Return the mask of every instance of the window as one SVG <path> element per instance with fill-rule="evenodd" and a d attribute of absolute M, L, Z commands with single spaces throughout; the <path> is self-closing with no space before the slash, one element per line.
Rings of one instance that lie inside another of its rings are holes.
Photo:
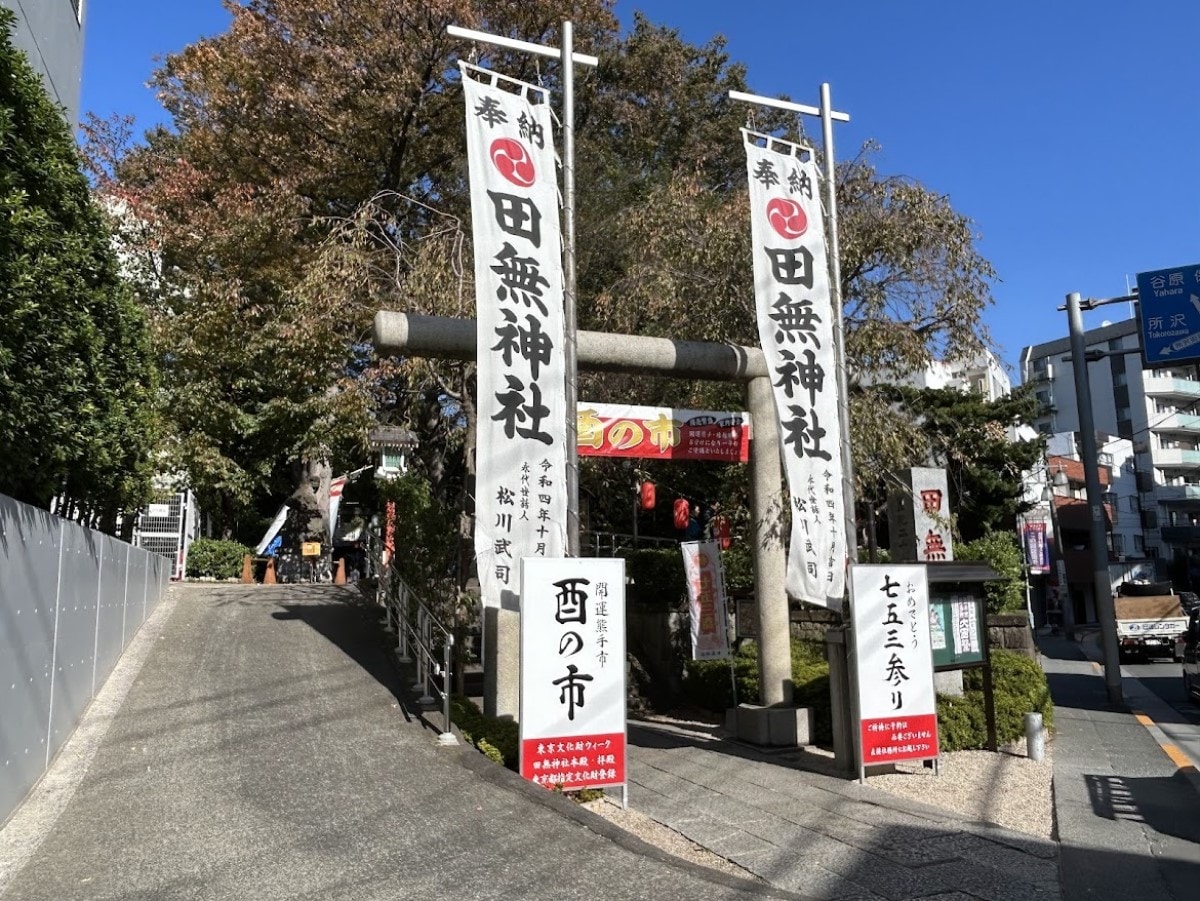
<path fill-rule="evenodd" d="M 1133 535 L 1134 548 L 1137 553 L 1145 553 L 1145 545 L 1144 536 L 1138 534 Z"/>
<path fill-rule="evenodd" d="M 1108 350 L 1113 351 L 1119 351 L 1122 346 L 1122 339 L 1119 338 L 1109 339 L 1108 346 Z"/>

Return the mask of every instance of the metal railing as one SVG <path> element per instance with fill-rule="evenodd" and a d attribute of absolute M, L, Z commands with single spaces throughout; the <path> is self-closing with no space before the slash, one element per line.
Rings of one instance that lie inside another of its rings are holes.
<path fill-rule="evenodd" d="M 417 702 L 422 705 L 435 704 L 434 692 L 442 702 L 443 730 L 438 739 L 440 745 L 458 744 L 451 727 L 451 695 L 454 636 L 391 568 L 387 567 L 378 573 L 377 598 L 385 610 L 387 632 L 397 634 L 396 652 L 401 662 L 415 662 L 418 679 L 411 688 L 422 693 Z"/>
<path fill-rule="evenodd" d="M 581 555 L 595 557 L 615 557 L 621 550 L 632 550 L 645 547 L 667 548 L 678 547 L 679 539 L 665 538 L 608 532 L 596 532 L 588 531 L 581 536 Z"/>

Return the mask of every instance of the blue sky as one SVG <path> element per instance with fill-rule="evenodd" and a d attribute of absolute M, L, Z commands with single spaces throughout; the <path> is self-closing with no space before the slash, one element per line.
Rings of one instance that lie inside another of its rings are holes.
<path fill-rule="evenodd" d="M 723 0 L 618 0 L 617 12 L 627 24 L 636 8 L 697 44 L 723 33 L 732 59 L 745 63 L 752 91 L 817 105 L 821 82 L 830 82 L 834 106 L 853 118 L 835 128 L 836 155 L 848 158 L 869 138 L 883 145 L 876 161 L 881 173 L 907 175 L 948 196 L 955 209 L 972 218 L 981 237 L 978 246 L 998 271 L 994 305 L 986 315 L 1002 358 L 1015 373 L 1021 346 L 1066 336 L 1067 319 L 1057 308 L 1071 290 L 1093 297 L 1121 296 L 1138 272 L 1200 262 L 1200 185 L 1195 162 L 1200 153 L 1200 4 L 1192 0 L 1150 0 L 1138 5 L 1105 0 L 1010 0 L 1004 4 L 933 0 L 904 4 L 887 0 L 812 5 L 783 0 L 739 4 Z M 144 128 L 163 115 L 146 84 L 157 57 L 224 29 L 227 18 L 218 0 L 115 0 L 88 6 L 82 108 L 100 114 L 133 113 Z M 1131 315 L 1123 303 L 1084 315 L 1087 328 Z"/>

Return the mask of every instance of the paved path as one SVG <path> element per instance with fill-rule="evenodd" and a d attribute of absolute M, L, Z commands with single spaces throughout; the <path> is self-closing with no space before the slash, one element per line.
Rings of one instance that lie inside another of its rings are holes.
<path fill-rule="evenodd" d="M 1065 901 L 1121 901 L 1144 898 L 1160 901 L 1190 901 L 1200 896 L 1200 797 L 1196 789 L 1196 779 L 1166 753 L 1148 723 L 1167 714 L 1166 705 L 1134 678 L 1122 679 L 1125 704 L 1118 707 L 1109 704 L 1102 670 L 1089 656 L 1100 656 L 1094 642 L 1074 643 L 1047 637 L 1039 639 L 1055 707 L 1054 783 L 1056 820 L 1061 849 Z M 1141 722 L 1134 711 L 1147 715 Z"/>
<path fill-rule="evenodd" d="M 668 856 L 560 797 L 531 785 L 467 748 L 438 748 L 435 732 L 412 714 L 374 615 L 346 588 L 233 586 L 177 587 L 121 660 L 120 701 L 95 704 L 79 731 L 86 753 L 63 753 L 32 799 L 0 832 L 0 896 L 6 901 L 229 899 L 538 899 L 798 898 L 889 901 L 1042 901 L 1074 899 L 1195 898 L 1200 884 L 1196 792 L 1130 710 L 1106 707 L 1102 678 L 1075 646 L 1064 642 L 1047 662 L 1057 707 L 1055 786 L 1061 846 L 971 821 L 803 767 L 803 754 L 766 754 L 731 742 L 631 725 L 631 794 L 633 806 L 760 876 L 762 882 L 724 876 Z"/>
<path fill-rule="evenodd" d="M 1060 898 L 1056 844 L 1027 835 L 962 819 L 945 811 L 899 799 L 853 781 L 797 768 L 796 755 L 765 754 L 729 741 L 713 741 L 661 729 L 632 726 L 631 731 L 631 805 L 776 885 L 832 901 L 872 901 L 921 898 L 930 901 L 1049 901 Z"/>
<path fill-rule="evenodd" d="M 397 700 L 397 675 L 382 651 L 377 628 L 344 588 L 223 586 L 172 589 L 173 610 L 74 793 L 18 873 L 0 871 L 4 901 L 258 899 L 514 899 L 783 898 L 796 896 L 676 861 L 618 832 L 593 815 L 489 763 L 474 751 L 437 748 L 434 734 L 404 712 Z M 31 828 L 16 817 L 9 827 Z"/>

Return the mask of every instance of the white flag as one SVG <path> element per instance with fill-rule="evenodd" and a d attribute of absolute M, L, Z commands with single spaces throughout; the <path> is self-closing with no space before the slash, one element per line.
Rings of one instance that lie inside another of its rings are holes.
<path fill-rule="evenodd" d="M 556 163 L 548 98 L 545 91 L 460 62 L 465 98 L 477 299 L 477 462 L 475 546 L 483 605 L 517 608 L 522 557 L 561 557 L 565 552 L 567 506 L 564 302 Z M 518 93 L 498 87 L 498 80 L 515 87 Z"/>
<path fill-rule="evenodd" d="M 766 147 L 757 146 L 760 136 L 743 129 L 748 166 L 755 296 L 760 340 L 771 375 L 780 430 L 792 521 L 785 589 L 792 597 L 841 611 L 845 586 L 846 544 L 837 376 L 832 332 L 833 318 L 841 312 L 832 308 L 817 167 L 808 148 L 768 138 Z"/>

